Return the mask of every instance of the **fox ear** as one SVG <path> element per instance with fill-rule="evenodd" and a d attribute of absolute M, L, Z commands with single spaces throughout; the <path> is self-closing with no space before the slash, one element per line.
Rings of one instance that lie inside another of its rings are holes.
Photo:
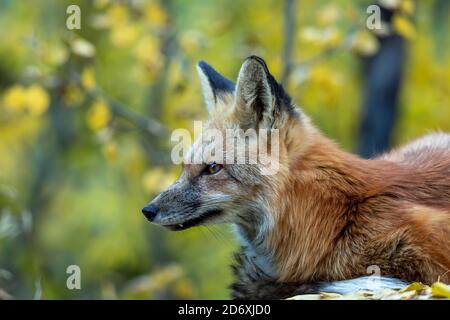
<path fill-rule="evenodd" d="M 197 69 L 200 79 L 204 98 L 208 111 L 208 112 L 212 112 L 215 108 L 218 102 L 223 99 L 227 95 L 233 95 L 235 84 L 231 81 L 227 79 L 220 74 L 211 66 L 204 61 L 200 61 L 197 65 Z"/>
<path fill-rule="evenodd" d="M 284 102 L 290 103 L 290 99 L 270 73 L 264 60 L 256 56 L 250 56 L 244 62 L 240 70 L 236 86 L 235 101 L 235 107 L 236 117 L 240 123 L 241 127 L 246 128 L 264 128 L 268 129 L 272 128 L 279 115 L 282 106 Z"/>

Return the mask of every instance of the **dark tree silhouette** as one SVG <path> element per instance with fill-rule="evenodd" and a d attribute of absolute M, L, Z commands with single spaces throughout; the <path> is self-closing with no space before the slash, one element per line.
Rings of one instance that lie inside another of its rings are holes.
<path fill-rule="evenodd" d="M 362 117 L 359 132 L 359 142 L 358 151 L 361 156 L 368 158 L 385 151 L 390 147 L 392 133 L 397 118 L 398 108 L 398 97 L 401 85 L 406 51 L 404 38 L 396 34 L 392 34 L 378 37 L 380 46 L 378 52 L 372 56 L 363 58 L 364 95 L 362 105 Z M 389 24 L 394 12 L 381 7 L 381 19 Z"/>

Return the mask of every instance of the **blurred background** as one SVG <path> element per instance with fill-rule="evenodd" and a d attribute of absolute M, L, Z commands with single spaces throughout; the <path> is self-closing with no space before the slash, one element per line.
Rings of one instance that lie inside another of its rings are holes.
<path fill-rule="evenodd" d="M 170 131 L 176 128 L 193 129 L 193 121 L 206 118 L 195 66 L 198 59 L 206 60 L 227 77 L 234 79 L 245 56 L 256 54 L 265 58 L 273 74 L 282 82 L 294 99 L 326 134 L 340 143 L 345 149 L 368 157 L 432 131 L 450 131 L 450 104 L 449 1 L 379 0 L 381 20 L 376 30 L 367 29 L 367 7 L 375 2 L 360 0 L 235 0 L 231 1 L 171 0 L 24 1 L 0 0 L 0 297 L 47 299 L 66 298 L 126 299 L 183 298 L 228 298 L 227 286 L 232 279 L 229 267 L 233 251 L 237 246 L 228 226 L 204 227 L 173 233 L 149 224 L 140 212 L 142 207 L 176 178 L 181 170 L 170 162 Z M 69 290 L 66 285 L 69 265 L 78 265 L 81 271 L 81 290 Z M 65 11 L 72 3 L 80 7 L 81 29 L 68 30 L 66 23 L 71 14 Z"/>

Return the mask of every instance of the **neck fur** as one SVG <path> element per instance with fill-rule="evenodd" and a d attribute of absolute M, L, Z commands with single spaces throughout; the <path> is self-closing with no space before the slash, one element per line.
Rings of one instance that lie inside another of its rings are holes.
<path fill-rule="evenodd" d="M 352 210 L 366 198 L 378 192 L 384 185 L 382 177 L 378 178 L 379 165 L 390 165 L 383 161 L 365 160 L 340 150 L 333 142 L 323 136 L 311 126 L 307 131 L 303 130 L 291 133 L 298 137 L 296 143 L 289 144 L 289 134 L 285 137 L 288 141 L 287 148 L 298 148 L 285 152 L 296 157 L 290 164 L 287 172 L 281 172 L 279 180 L 284 180 L 280 188 L 272 188 L 278 191 L 268 199 L 261 199 L 261 203 L 268 202 L 257 216 L 263 217 L 251 230 L 244 225 L 238 226 L 241 241 L 251 254 L 258 256 L 266 270 L 270 269 L 273 276 L 283 281 L 304 281 L 315 277 L 319 269 L 318 265 L 324 262 L 335 251 L 335 240 L 351 222 Z M 305 141 L 298 147 L 298 141 Z"/>

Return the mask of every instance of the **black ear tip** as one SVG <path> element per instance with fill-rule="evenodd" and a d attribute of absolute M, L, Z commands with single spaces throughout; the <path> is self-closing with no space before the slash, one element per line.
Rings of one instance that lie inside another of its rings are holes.
<path fill-rule="evenodd" d="M 251 59 L 253 60 L 264 61 L 262 58 L 256 55 L 251 55 L 247 57 L 246 60 Z"/>
<path fill-rule="evenodd" d="M 260 64 L 266 68 L 267 68 L 266 62 L 265 62 L 263 58 L 260 57 L 255 55 L 252 55 L 248 57 L 244 60 L 247 61 L 254 61 Z"/>
<path fill-rule="evenodd" d="M 261 57 L 255 55 L 251 55 L 245 59 L 244 64 L 247 62 L 252 63 L 258 65 L 263 69 L 265 73 L 270 73 L 266 63 Z"/>
<path fill-rule="evenodd" d="M 200 72 L 204 74 L 208 80 L 209 83 L 213 90 L 214 91 L 234 91 L 234 83 L 224 77 L 219 73 L 210 65 L 201 59 L 197 64 L 198 69 L 199 68 Z"/>
<path fill-rule="evenodd" d="M 197 64 L 198 67 L 206 73 L 210 70 L 214 70 L 208 63 L 202 60 L 200 60 Z"/>

